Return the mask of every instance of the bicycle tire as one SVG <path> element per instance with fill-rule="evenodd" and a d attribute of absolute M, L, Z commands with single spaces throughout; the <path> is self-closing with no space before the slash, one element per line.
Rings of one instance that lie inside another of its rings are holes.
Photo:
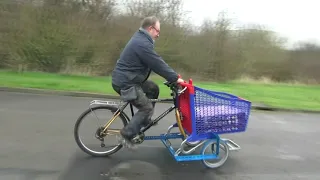
<path fill-rule="evenodd" d="M 77 144 L 80 149 L 84 152 L 92 156 L 97 157 L 103 157 L 111 155 L 115 153 L 120 150 L 123 146 L 121 144 L 117 146 L 113 150 L 106 152 L 102 153 L 96 153 L 88 148 L 84 146 L 80 139 L 78 129 L 79 131 L 79 127 L 84 118 L 88 115 L 93 111 L 102 109 L 112 111 L 110 112 L 114 112 L 118 110 L 118 108 L 114 106 L 110 105 L 100 105 L 92 108 L 89 108 L 82 113 L 77 120 L 74 127 L 74 137 Z M 128 116 L 124 113 L 126 112 L 121 112 L 119 116 L 120 117 L 123 124 L 125 126 L 128 124 L 129 120 Z"/>

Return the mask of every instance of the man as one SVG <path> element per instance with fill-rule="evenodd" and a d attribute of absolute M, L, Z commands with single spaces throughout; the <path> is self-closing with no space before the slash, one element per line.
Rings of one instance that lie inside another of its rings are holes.
<path fill-rule="evenodd" d="M 154 41 L 159 37 L 160 31 L 160 22 L 155 16 L 144 18 L 139 29 L 128 42 L 120 56 L 112 73 L 112 85 L 115 91 L 119 94 L 124 101 L 128 101 L 134 105 L 138 110 L 131 120 L 129 124 L 120 131 L 121 136 L 125 139 L 127 144 L 132 145 L 131 141 L 139 132 L 141 128 L 150 122 L 154 111 L 155 103 L 151 103 L 148 99 L 156 99 L 159 95 L 159 88 L 156 83 L 147 80 L 151 72 L 152 71 L 161 76 L 170 82 L 183 82 L 183 80 L 179 78 L 177 73 L 154 51 Z"/>

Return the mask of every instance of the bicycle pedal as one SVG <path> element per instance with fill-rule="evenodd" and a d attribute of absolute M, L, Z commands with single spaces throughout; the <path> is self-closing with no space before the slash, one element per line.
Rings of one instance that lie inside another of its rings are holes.
<path fill-rule="evenodd" d="M 141 144 L 144 140 L 144 134 L 143 133 L 138 135 L 137 135 L 133 138 L 132 138 L 131 142 L 135 144 Z"/>

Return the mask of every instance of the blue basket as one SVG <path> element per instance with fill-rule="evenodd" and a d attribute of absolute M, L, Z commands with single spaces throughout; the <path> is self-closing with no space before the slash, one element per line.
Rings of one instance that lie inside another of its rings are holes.
<path fill-rule="evenodd" d="M 191 137 L 192 141 L 196 140 L 200 140 L 210 138 L 214 134 L 221 134 L 242 132 L 246 131 L 251 108 L 251 102 L 248 101 L 227 93 L 211 91 L 212 90 L 207 90 L 194 86 L 194 96 L 190 98 L 190 103 L 192 118 L 192 127 L 193 131 Z"/>

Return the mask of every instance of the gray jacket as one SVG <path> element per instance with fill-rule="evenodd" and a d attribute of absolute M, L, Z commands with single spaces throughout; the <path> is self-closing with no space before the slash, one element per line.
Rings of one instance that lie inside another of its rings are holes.
<path fill-rule="evenodd" d="M 178 75 L 154 50 L 154 42 L 150 35 L 143 29 L 140 28 L 132 37 L 127 44 L 123 50 L 120 56 L 112 73 L 112 83 L 117 86 L 121 88 L 127 88 L 133 85 L 137 85 L 141 84 L 146 80 L 147 80 L 151 72 L 152 71 L 164 78 L 170 82 L 174 82 L 178 80 Z"/>

